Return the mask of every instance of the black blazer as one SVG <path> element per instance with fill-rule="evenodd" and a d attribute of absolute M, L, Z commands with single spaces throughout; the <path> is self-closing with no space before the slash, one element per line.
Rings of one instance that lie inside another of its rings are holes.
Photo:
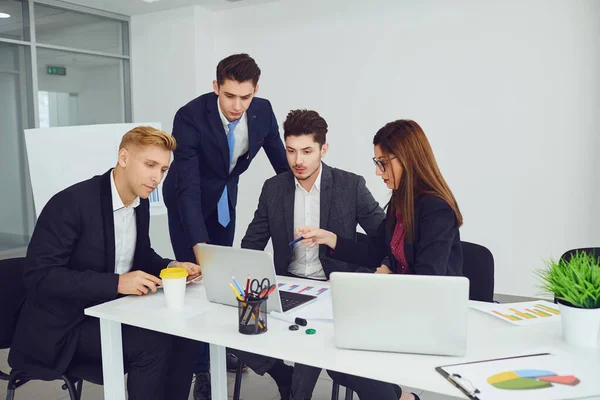
<path fill-rule="evenodd" d="M 459 230 L 454 212 L 448 203 L 434 195 L 421 195 L 415 199 L 415 234 L 413 244 L 404 239 L 404 248 L 406 259 L 412 271 L 416 274 L 423 275 L 462 276 L 462 265 L 463 261 Z M 391 271 L 397 271 L 396 260 L 391 252 L 390 244 L 396 219 L 388 207 L 387 219 L 393 218 L 393 225 L 385 221 L 380 225 L 377 235 L 369 237 L 369 244 L 363 244 L 338 236 L 337 243 L 333 256 L 338 259 L 352 261 L 370 268 L 378 268 L 386 257 L 389 262 Z"/>
<path fill-rule="evenodd" d="M 163 185 L 163 193 L 166 206 L 169 210 L 177 207 L 184 229 L 183 237 L 171 237 L 172 241 L 187 243 L 190 249 L 197 243 L 209 241 L 210 233 L 206 230 L 205 220 L 216 212 L 218 201 L 227 184 L 230 210 L 236 208 L 239 177 L 248 167 L 261 148 L 264 149 L 276 173 L 284 172 L 289 170 L 285 149 L 281 140 L 276 119 L 269 101 L 261 98 L 254 98 L 246 112 L 249 140 L 249 149 L 247 153 L 239 157 L 233 171 L 229 172 L 229 148 L 217 105 L 217 95 L 212 92 L 200 96 L 181 108 L 176 114 L 173 125 L 173 135 L 177 142 L 174 159 Z M 231 223 L 235 225 L 235 213 L 231 212 Z"/>
<path fill-rule="evenodd" d="M 376 235 L 381 222 L 385 220 L 385 214 L 366 186 L 365 179 L 361 176 L 339 169 L 330 167 L 323 162 L 321 175 L 320 198 L 320 227 L 342 236 L 356 240 L 357 236 L 356 228 L 358 223 L 369 235 Z M 292 250 L 288 245 L 294 238 L 294 208 L 296 187 L 293 173 L 289 171 L 268 179 L 264 184 L 259 200 L 258 207 L 241 243 L 241 247 L 263 251 L 271 237 L 273 243 L 275 268 L 278 275 L 288 275 L 288 268 L 292 258 Z M 354 271 L 357 265 L 330 258 L 326 246 L 320 246 L 319 257 L 327 278 L 334 271 Z"/>
<path fill-rule="evenodd" d="M 18 322 L 8 360 L 11 367 L 42 378 L 53 379 L 64 373 L 73 357 L 80 334 L 80 324 L 85 320 L 84 309 L 117 298 L 117 291 L 119 275 L 115 273 L 115 248 L 114 223 L 110 175 L 111 170 L 104 174 L 79 183 L 60 192 L 50 199 L 39 216 L 27 252 L 23 279 L 28 292 Z M 166 267 L 170 261 L 159 257 L 151 247 L 149 236 L 149 201 L 142 199 L 136 210 L 137 239 L 133 267 L 158 276 L 161 269 Z"/>

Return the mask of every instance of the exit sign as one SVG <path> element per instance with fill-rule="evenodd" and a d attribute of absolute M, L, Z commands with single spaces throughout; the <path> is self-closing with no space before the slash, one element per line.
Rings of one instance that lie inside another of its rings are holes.
<path fill-rule="evenodd" d="M 55 75 L 66 76 L 66 67 L 54 66 L 47 66 L 47 73 L 50 75 Z"/>

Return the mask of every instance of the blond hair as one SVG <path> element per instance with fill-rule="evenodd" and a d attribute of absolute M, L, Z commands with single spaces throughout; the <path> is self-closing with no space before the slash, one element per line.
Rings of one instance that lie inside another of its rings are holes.
<path fill-rule="evenodd" d="M 173 136 L 165 132 L 149 126 L 138 126 L 126 133 L 122 138 L 119 148 L 119 151 L 129 145 L 142 146 L 151 146 L 149 145 L 157 146 L 165 150 L 174 151 L 176 147 L 176 141 Z"/>

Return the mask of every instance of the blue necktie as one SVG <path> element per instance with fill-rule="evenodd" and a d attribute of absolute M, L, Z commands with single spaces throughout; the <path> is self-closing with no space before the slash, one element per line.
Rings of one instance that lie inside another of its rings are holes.
<path fill-rule="evenodd" d="M 230 222 L 229 204 L 228 197 L 228 193 L 227 184 L 226 184 L 217 205 L 218 217 L 218 221 L 223 227 L 227 227 Z M 229 150 L 229 165 L 233 164 L 233 153 L 235 141 L 234 134 L 235 127 L 236 127 L 239 120 L 228 123 L 229 134 L 228 132 L 227 138 Z M 228 171 L 229 174 L 229 168 Z"/>

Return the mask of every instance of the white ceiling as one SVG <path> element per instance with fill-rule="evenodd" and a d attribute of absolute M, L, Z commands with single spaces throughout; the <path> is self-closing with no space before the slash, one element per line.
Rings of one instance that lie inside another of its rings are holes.
<path fill-rule="evenodd" d="M 135 15 L 178 8 L 193 5 L 197 5 L 213 11 L 233 8 L 237 8 L 255 4 L 271 2 L 281 0 L 237 0 L 233 2 L 226 0 L 160 0 L 149 3 L 142 0 L 67 0 L 68 2 L 84 6 L 126 15 Z"/>

